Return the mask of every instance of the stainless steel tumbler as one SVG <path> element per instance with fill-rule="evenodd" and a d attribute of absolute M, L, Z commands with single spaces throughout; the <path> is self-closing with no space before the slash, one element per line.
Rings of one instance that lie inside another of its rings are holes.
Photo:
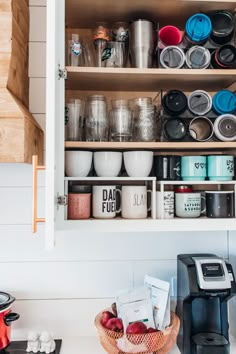
<path fill-rule="evenodd" d="M 143 19 L 139 19 L 139 20 L 132 22 L 130 26 L 130 50 L 132 67 L 141 68 L 148 68 L 152 67 L 153 61 L 153 55 L 155 47 L 155 35 L 154 24 L 151 22 Z"/>

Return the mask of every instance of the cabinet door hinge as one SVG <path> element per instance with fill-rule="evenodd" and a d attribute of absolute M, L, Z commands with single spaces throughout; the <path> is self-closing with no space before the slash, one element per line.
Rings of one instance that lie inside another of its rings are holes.
<path fill-rule="evenodd" d="M 58 194 L 57 199 L 57 205 L 60 206 L 66 206 L 67 204 L 67 197 L 66 195 L 60 196 Z"/>
<path fill-rule="evenodd" d="M 66 81 L 67 77 L 67 70 L 65 69 L 61 69 L 59 64 L 58 73 L 58 79 L 60 80 L 61 79 L 65 79 Z"/>

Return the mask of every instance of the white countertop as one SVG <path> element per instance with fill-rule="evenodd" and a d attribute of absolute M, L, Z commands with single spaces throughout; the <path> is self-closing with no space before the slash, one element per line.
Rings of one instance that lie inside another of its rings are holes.
<path fill-rule="evenodd" d="M 98 338 L 96 337 L 86 337 L 68 338 L 68 337 L 62 339 L 62 345 L 60 354 L 104 354 L 106 353 L 100 344 Z M 180 354 L 180 353 L 177 347 L 176 347 L 169 353 L 174 354 Z"/>
<path fill-rule="evenodd" d="M 62 345 L 60 354 L 104 354 L 106 353 L 101 346 L 97 337 L 74 337 L 70 338 L 68 337 L 62 339 Z M 236 354 L 236 340 L 231 340 L 231 349 L 230 354 Z M 180 352 L 177 347 L 176 345 L 169 353 L 172 354 L 180 354 Z"/>

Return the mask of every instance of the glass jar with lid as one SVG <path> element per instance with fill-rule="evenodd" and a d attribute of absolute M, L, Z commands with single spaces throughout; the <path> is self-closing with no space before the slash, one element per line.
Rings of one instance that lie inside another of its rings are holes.
<path fill-rule="evenodd" d="M 105 96 L 101 95 L 92 95 L 88 96 L 86 104 L 86 116 L 85 123 L 86 141 L 108 141 L 108 132 L 109 124 L 108 119 L 107 102 Z"/>
<path fill-rule="evenodd" d="M 156 141 L 157 137 L 157 118 L 156 109 L 155 105 L 144 102 L 139 102 L 138 106 L 137 103 L 134 108 L 134 122 L 133 135 L 134 141 L 146 142 L 155 141 Z"/>

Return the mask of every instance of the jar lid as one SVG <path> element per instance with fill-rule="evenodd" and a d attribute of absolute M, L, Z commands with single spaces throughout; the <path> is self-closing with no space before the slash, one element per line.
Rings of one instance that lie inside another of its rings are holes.
<path fill-rule="evenodd" d="M 220 10 L 222 11 L 216 11 L 211 13 L 209 17 L 210 17 L 212 24 L 212 34 L 215 36 L 220 37 L 224 37 L 229 35 L 234 29 L 234 19 L 233 14 L 227 11 L 226 11 Z"/>
<path fill-rule="evenodd" d="M 236 62 L 236 47 L 235 47 L 231 45 L 224 45 L 215 52 L 215 55 L 220 63 L 221 64 L 224 66 L 228 67 L 232 67 Z"/>
<path fill-rule="evenodd" d="M 186 54 L 186 63 L 189 68 L 196 69 L 203 69 L 208 67 L 210 63 L 211 57 L 210 51 L 206 48 L 202 46 L 195 46 L 191 48 L 190 48 Z"/>
<path fill-rule="evenodd" d="M 186 193 L 184 192 L 189 193 L 190 191 L 190 194 L 193 190 L 191 186 L 189 185 L 181 185 L 177 187 L 173 190 L 177 193 Z"/>
<path fill-rule="evenodd" d="M 180 68 L 184 65 L 185 61 L 185 54 L 182 49 L 176 46 L 167 46 L 169 47 L 164 48 L 161 53 L 160 56 L 160 62 L 163 67 L 168 68 Z"/>
<path fill-rule="evenodd" d="M 166 112 L 167 113 L 171 115 L 178 115 L 184 112 L 187 108 L 187 98 L 183 92 L 178 90 L 171 90 L 164 95 L 162 99 L 162 103 L 163 107 Z"/>
<path fill-rule="evenodd" d="M 181 140 L 186 136 L 187 132 L 187 128 L 185 122 L 180 118 L 174 118 L 166 121 L 164 128 L 166 135 L 169 139 L 179 141 L 177 140 Z"/>
<path fill-rule="evenodd" d="M 228 90 L 221 90 L 214 95 L 213 100 L 213 107 L 216 112 L 220 114 L 228 113 L 232 113 L 236 111 L 236 95 L 232 92 Z"/>
<path fill-rule="evenodd" d="M 2 310 L 6 308 L 12 304 L 15 300 L 15 298 L 8 294 L 3 292 L 0 292 L 0 310 Z"/>
<path fill-rule="evenodd" d="M 210 35 L 212 31 L 212 24 L 210 19 L 207 15 L 199 13 L 190 17 L 187 21 L 185 29 L 187 35 L 192 41 L 196 42 L 200 42 L 206 40 Z"/>

